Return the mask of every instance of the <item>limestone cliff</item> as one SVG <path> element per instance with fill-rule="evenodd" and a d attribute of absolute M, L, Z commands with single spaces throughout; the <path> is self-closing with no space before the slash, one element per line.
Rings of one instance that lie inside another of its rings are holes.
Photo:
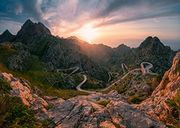
<path fill-rule="evenodd" d="M 138 108 L 146 113 L 152 117 L 153 117 L 166 123 L 167 124 L 175 124 L 180 126 L 180 124 L 178 124 L 178 122 L 180 118 L 180 114 L 179 107 L 180 103 L 178 102 L 180 97 L 179 98 L 180 86 L 180 52 L 175 55 L 172 66 L 164 75 L 162 80 L 158 87 L 154 90 L 151 96 L 140 104 L 138 107 Z M 176 100 L 173 99 L 177 98 L 176 99 Z"/>

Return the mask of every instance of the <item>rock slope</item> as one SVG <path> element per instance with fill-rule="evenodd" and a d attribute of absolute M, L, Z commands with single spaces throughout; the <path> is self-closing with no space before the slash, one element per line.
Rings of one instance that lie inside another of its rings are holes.
<path fill-rule="evenodd" d="M 41 97 L 37 94 L 31 89 L 26 81 L 15 78 L 12 74 L 3 73 L 2 72 L 0 76 L 9 83 L 11 88 L 12 88 L 11 93 L 12 96 L 20 97 L 23 104 L 27 106 L 31 109 L 35 111 L 36 117 L 41 120 L 50 120 L 54 123 L 49 125 L 49 127 L 64 128 L 76 128 L 80 127 L 85 128 L 96 128 L 100 127 L 113 128 L 119 127 L 121 128 L 125 127 L 132 128 L 136 127 L 139 128 L 165 128 L 165 125 L 158 121 L 162 121 L 169 125 L 172 122 L 168 122 L 169 115 L 175 115 L 178 120 L 179 116 L 179 111 L 176 111 L 176 114 L 173 114 L 175 110 L 170 107 L 167 100 L 172 100 L 177 94 L 179 90 L 180 86 L 180 52 L 175 56 L 172 67 L 165 73 L 162 81 L 159 85 L 154 91 L 150 97 L 138 105 L 132 105 L 126 102 L 126 98 L 114 91 L 109 92 L 111 93 L 105 94 L 99 93 L 93 94 L 86 96 L 78 96 L 67 100 L 63 100 L 62 98 L 46 96 Z"/>
<path fill-rule="evenodd" d="M 50 120 L 54 123 L 48 126 L 50 127 L 63 128 L 76 128 L 80 127 L 85 128 L 95 128 L 102 127 L 109 128 L 114 128 L 118 127 L 123 128 L 129 127 L 132 128 L 136 127 L 141 128 L 152 128 L 150 127 L 159 128 L 164 128 L 164 125 L 158 121 L 153 119 L 134 107 L 134 106 L 127 103 L 124 98 L 115 91 L 109 92 L 111 93 L 105 94 L 99 93 L 86 96 L 79 96 L 66 100 L 56 97 L 45 96 L 41 97 L 34 93 L 28 85 L 29 84 L 25 81 L 20 80 L 14 77 L 10 74 L 5 73 L 1 73 L 1 77 L 10 83 L 10 87 L 12 88 L 11 95 L 14 96 L 20 97 L 23 103 L 31 109 L 35 111 L 36 117 L 41 120 Z"/>
<path fill-rule="evenodd" d="M 118 127 L 123 128 L 165 128 L 165 125 L 172 123 L 168 121 L 169 115 L 175 115 L 177 120 L 179 119 L 179 111 L 172 109 L 168 104 L 168 100 L 172 100 L 177 94 L 180 88 L 180 52 L 175 56 L 172 67 L 165 73 L 162 81 L 149 98 L 144 101 L 139 105 L 135 105 L 127 103 L 125 97 L 119 94 L 115 91 L 111 91 L 110 93 L 106 94 L 99 93 L 93 94 L 86 96 L 77 96 L 73 98 L 67 100 L 63 100 L 62 98 L 47 96 L 40 96 L 33 91 L 28 84 L 28 82 L 20 79 L 15 78 L 12 74 L 0 73 L 0 77 L 9 82 L 11 89 L 12 87 L 11 94 L 13 96 L 20 97 L 23 104 L 27 106 L 32 110 L 34 110 L 36 117 L 41 120 L 49 120 L 52 122 L 48 127 L 65 128 L 97 128 L 101 127 L 110 128 L 114 128 Z M 162 123 L 160 121 L 164 122 L 165 124 Z"/>
<path fill-rule="evenodd" d="M 164 122 L 169 123 L 173 123 L 168 121 L 168 117 L 171 115 L 178 119 L 179 121 L 180 117 L 180 114 L 178 110 L 175 110 L 168 104 L 168 101 L 174 99 L 174 98 L 180 90 L 180 52 L 178 53 L 177 53 L 173 61 L 172 67 L 165 73 L 163 78 L 161 82 L 158 87 L 154 90 L 150 98 L 147 99 L 141 103 L 138 107 L 138 108 L 146 113 L 152 117 L 153 117 Z M 176 114 L 172 114 L 175 112 L 176 111 Z"/>
<path fill-rule="evenodd" d="M 10 33 L 9 30 L 5 30 L 0 36 L 0 43 L 4 42 L 8 41 L 7 42 L 12 40 L 15 36 Z"/>

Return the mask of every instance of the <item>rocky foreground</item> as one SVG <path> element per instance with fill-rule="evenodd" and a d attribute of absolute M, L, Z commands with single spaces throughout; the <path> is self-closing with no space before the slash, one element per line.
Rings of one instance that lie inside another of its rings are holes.
<path fill-rule="evenodd" d="M 166 128 L 165 123 L 167 123 L 167 118 L 169 114 L 173 111 L 167 103 L 167 100 L 173 99 L 179 91 L 180 87 L 180 53 L 178 53 L 174 59 L 172 67 L 166 72 L 161 83 L 154 91 L 150 97 L 138 105 L 129 104 L 123 96 L 119 94 L 115 91 L 111 91 L 110 93 L 106 94 L 99 93 L 93 94 L 86 96 L 79 96 L 66 100 L 58 97 L 44 96 L 40 97 L 30 88 L 27 82 L 16 78 L 12 74 L 4 73 L 0 73 L 1 77 L 10 83 L 10 87 L 12 88 L 11 93 L 12 96 L 20 97 L 23 103 L 36 113 L 36 117 L 41 120 L 51 120 L 52 124 L 49 125 L 49 127 L 64 128 L 100 128 L 98 127 L 108 128 Z M 179 111 L 178 113 L 177 118 L 179 118 Z"/>

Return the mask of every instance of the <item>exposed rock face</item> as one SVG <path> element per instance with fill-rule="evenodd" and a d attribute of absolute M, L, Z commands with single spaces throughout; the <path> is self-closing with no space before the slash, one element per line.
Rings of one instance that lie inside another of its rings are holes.
<path fill-rule="evenodd" d="M 63 39 L 55 37 L 50 33 L 49 29 L 45 27 L 42 23 L 34 23 L 30 20 L 27 20 L 23 25 L 20 30 L 17 34 L 14 40 L 14 42 L 21 42 L 25 48 L 26 47 L 27 47 L 31 54 L 36 55 L 44 61 L 48 65 L 47 68 L 48 69 L 52 71 L 53 70 L 66 68 L 70 68 L 76 66 L 77 66 L 83 71 L 87 71 L 87 74 L 94 78 L 99 80 L 102 81 L 107 81 L 108 79 L 108 73 L 106 69 L 101 65 L 97 63 L 94 62 L 94 61 L 84 54 L 79 45 L 71 39 Z M 19 58 L 17 59 L 14 58 L 14 60 L 19 60 Z M 16 44 L 18 43 L 13 43 Z"/>
<path fill-rule="evenodd" d="M 20 98 L 22 101 L 24 105 L 31 107 L 31 109 L 35 110 L 42 109 L 42 110 L 46 107 L 48 106 L 47 102 L 43 99 L 35 94 L 33 94 L 31 89 L 28 85 L 27 82 L 23 81 L 20 80 L 14 77 L 13 76 L 12 74 L 2 73 L 1 72 L 0 77 L 1 77 L 6 80 L 6 81 L 10 83 L 10 87 L 12 88 L 11 93 L 12 96 L 20 97 Z"/>
<path fill-rule="evenodd" d="M 15 36 L 10 33 L 9 30 L 7 30 L 3 32 L 0 36 L 0 43 L 8 41 L 11 41 Z"/>
<path fill-rule="evenodd" d="M 51 33 L 48 28 L 41 23 L 34 23 L 30 20 L 27 20 L 23 25 L 20 30 L 12 41 L 15 42 L 21 42 L 24 46 L 28 48 L 31 54 L 36 55 L 48 64 L 51 69 L 64 68 L 68 68 L 76 66 L 79 66 L 83 71 L 87 71 L 87 74 L 94 78 L 99 80 L 103 80 L 104 82 L 108 81 L 108 74 L 107 69 L 111 71 L 121 71 L 121 64 L 124 63 L 133 68 L 140 64 L 142 61 L 146 61 L 151 62 L 154 66 L 154 71 L 159 73 L 163 73 L 165 71 L 169 68 L 171 64 L 172 58 L 174 56 L 174 52 L 168 47 L 164 46 L 162 42 L 156 37 L 149 37 L 142 42 L 138 48 L 131 48 L 125 45 L 121 45 L 116 48 L 112 48 L 102 44 L 95 45 L 89 44 L 86 42 L 74 37 L 64 39 L 62 38 L 54 37 Z M 10 33 L 8 31 L 4 33 Z M 9 35 L 11 34 L 4 34 Z"/>
<path fill-rule="evenodd" d="M 14 77 L 10 74 L 4 73 L 0 73 L 0 76 L 9 82 L 12 90 L 10 95 L 20 97 L 23 103 L 28 106 L 33 110 L 36 110 L 36 118 L 43 120 L 52 120 L 57 128 L 67 128 L 82 127 L 86 128 L 111 127 L 125 127 L 132 128 L 136 127 L 141 128 L 163 128 L 166 126 L 158 121 L 159 120 L 166 122 L 167 115 L 172 112 L 167 102 L 168 99 L 172 99 L 178 92 L 180 85 L 180 65 L 179 67 L 180 52 L 175 58 L 171 69 L 165 74 L 161 83 L 153 93 L 151 97 L 146 100 L 139 105 L 131 105 L 127 103 L 124 97 L 115 92 L 104 94 L 99 93 L 86 96 L 79 96 L 66 100 L 56 97 L 50 97 L 44 96 L 43 98 L 35 94 L 28 85 L 27 82 L 24 82 Z M 78 66 L 89 75 L 101 80 L 108 80 L 108 72 L 103 68 L 102 63 L 106 66 L 110 68 L 115 65 L 119 68 L 121 63 L 124 63 L 135 66 L 143 61 L 148 61 L 155 65 L 155 70 L 159 72 L 163 72 L 170 66 L 172 57 L 174 53 L 170 48 L 163 45 L 157 37 L 149 37 L 141 44 L 139 48 L 131 49 L 124 45 L 119 46 L 118 48 L 112 49 L 103 45 L 95 45 L 79 46 L 83 43 L 79 43 L 77 39 L 62 39 L 52 36 L 49 30 L 41 23 L 32 23 L 29 19 L 22 27 L 13 41 L 20 41 L 29 49 L 31 54 L 34 54 L 43 59 L 43 61 L 52 65 L 52 69 L 62 68 L 66 67 L 67 68 Z M 14 69 L 22 70 L 28 66 L 24 63 L 30 55 L 22 50 L 16 57 L 16 55 L 11 58 L 9 62 L 11 68 Z M 139 84 L 129 87 L 134 90 L 142 89 L 142 85 Z M 52 108 L 48 109 L 48 105 L 52 105 Z M 91 52 L 85 52 L 89 48 Z M 98 60 L 94 60 L 98 54 Z M 101 58 L 107 58 L 102 62 Z M 145 86 L 145 90 L 149 89 Z M 106 64 L 103 62 L 109 62 Z"/>
<path fill-rule="evenodd" d="M 129 127 L 131 128 L 136 127 L 143 128 L 148 127 L 146 128 L 153 127 L 163 127 L 162 123 L 157 122 L 131 106 L 128 104 L 119 100 L 123 100 L 120 97 L 116 99 L 115 100 L 114 95 L 112 92 L 112 94 L 102 95 L 103 94 L 98 95 L 98 94 L 86 96 L 84 97 L 77 97 L 64 102 L 60 105 L 59 105 L 58 109 L 53 108 L 48 112 L 53 113 L 53 111 L 58 111 L 60 112 L 52 116 L 53 120 L 57 125 L 57 128 L 71 128 L 80 127 L 85 128 L 89 127 L 92 128 L 96 128 L 102 126 L 104 126 L 108 128 L 110 126 L 115 128 L 116 127 Z M 106 106 L 102 106 L 102 105 L 95 103 L 99 100 L 110 100 L 110 101 Z M 94 99 L 95 96 L 98 99 Z"/>
<path fill-rule="evenodd" d="M 16 54 L 8 58 L 8 65 L 9 69 L 11 69 L 17 71 L 23 71 L 27 70 L 30 66 L 29 57 L 30 59 L 30 53 L 27 51 L 21 50 L 23 51 L 20 51 Z"/>
<path fill-rule="evenodd" d="M 21 29 L 17 34 L 16 37 L 16 41 L 29 42 L 24 40 L 32 38 L 34 38 L 38 36 L 42 36 L 51 35 L 51 33 L 49 29 L 45 27 L 42 23 L 38 22 L 40 23 L 34 23 L 30 20 L 28 19 L 23 25 Z"/>
<path fill-rule="evenodd" d="M 13 41 L 14 42 L 21 42 L 26 45 L 27 45 L 27 46 L 33 54 L 40 55 L 41 55 L 45 52 L 46 52 L 47 45 L 49 45 L 49 40 L 50 40 L 52 35 L 51 34 L 50 30 L 45 26 L 41 23 L 40 22 L 36 23 L 34 23 L 30 20 L 27 20 L 23 25 L 19 31 L 18 32 Z"/>
<path fill-rule="evenodd" d="M 172 67 L 166 72 L 161 82 L 157 88 L 153 91 L 152 96 L 141 103 L 138 107 L 138 108 L 146 113 L 152 117 L 153 117 L 159 120 L 163 121 L 167 123 L 171 123 L 173 122 L 168 122 L 168 116 L 171 115 L 172 111 L 173 111 L 169 105 L 168 104 L 168 100 L 172 100 L 177 94 L 179 90 L 180 92 L 180 51 L 174 58 Z M 180 114 L 177 110 L 178 114 L 179 116 Z"/>
<path fill-rule="evenodd" d="M 78 128 L 76 127 L 89 128 L 110 127 L 114 128 L 119 127 L 124 128 L 129 127 L 127 128 L 132 128 L 136 127 L 141 128 L 165 128 L 165 126 L 161 123 L 144 114 L 144 113 L 138 110 L 131 105 L 127 103 L 124 98 L 115 91 L 107 94 L 103 94 L 99 93 L 86 96 L 79 96 L 66 100 L 61 99 L 61 98 L 45 96 L 42 98 L 35 94 L 33 92 L 30 88 L 26 82 L 21 81 L 10 74 L 5 73 L 1 73 L 1 77 L 9 82 L 12 89 L 11 94 L 12 96 L 16 96 L 21 98 L 22 102 L 36 112 L 36 117 L 41 120 L 52 120 L 55 125 L 51 125 L 48 127 L 65 128 Z M 48 105 L 52 105 L 52 108 L 48 109 Z"/>

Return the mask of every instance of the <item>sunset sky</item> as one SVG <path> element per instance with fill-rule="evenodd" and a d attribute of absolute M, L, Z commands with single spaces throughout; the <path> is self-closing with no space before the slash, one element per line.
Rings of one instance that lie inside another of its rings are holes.
<path fill-rule="evenodd" d="M 55 35 L 62 37 L 76 36 L 91 43 L 103 43 L 110 46 L 114 47 L 122 43 L 126 44 L 133 47 L 138 45 L 142 40 L 148 36 L 157 36 L 163 41 L 174 47 L 176 43 L 180 49 L 180 0 L 0 0 L 0 33 L 2 33 L 5 29 L 9 29 L 14 35 L 19 30 L 21 26 L 28 18 L 35 22 L 39 21 L 45 24 L 51 31 Z"/>

